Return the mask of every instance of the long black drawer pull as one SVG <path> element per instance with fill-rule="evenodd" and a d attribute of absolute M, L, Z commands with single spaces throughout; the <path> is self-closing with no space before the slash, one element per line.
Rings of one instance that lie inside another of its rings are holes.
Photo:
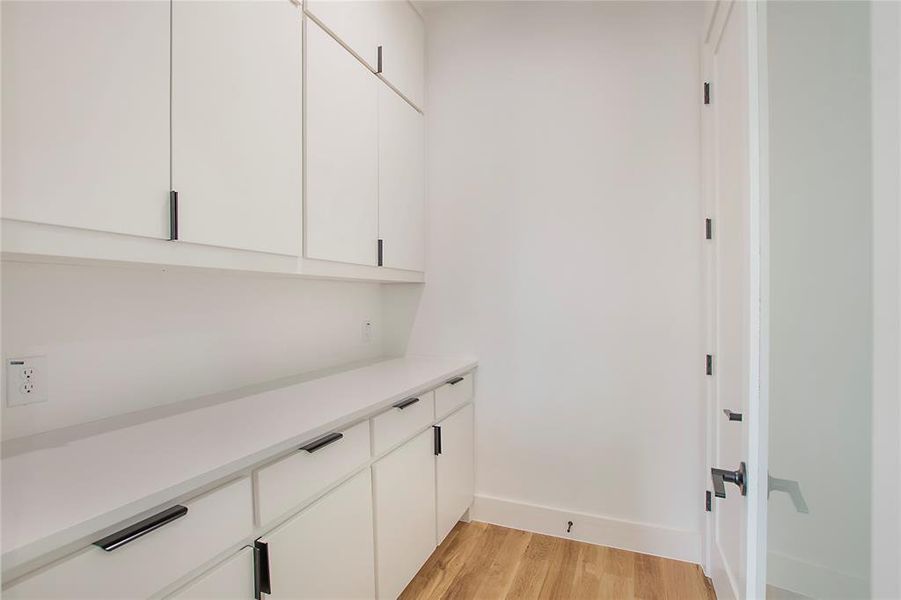
<path fill-rule="evenodd" d="M 94 542 L 94 545 L 99 547 L 105 551 L 110 552 L 135 540 L 161 527 L 186 515 L 188 511 L 188 507 L 181 505 L 176 505 L 130 526 Z"/>
<path fill-rule="evenodd" d="M 393 407 L 401 410 L 407 407 L 419 402 L 421 398 L 415 397 L 413 398 L 409 398 L 398 403 L 393 405 Z"/>
<path fill-rule="evenodd" d="M 450 385 L 454 385 L 464 380 L 464 377 L 456 377 L 452 379 L 446 382 L 446 383 Z"/>
<path fill-rule="evenodd" d="M 170 217 L 170 228 L 169 241 L 176 241 L 179 239 L 178 232 L 178 192 L 173 189 L 170 193 L 169 213 Z"/>
<path fill-rule="evenodd" d="M 257 540 L 254 543 L 253 553 L 254 555 L 254 599 L 261 600 L 262 594 L 271 594 L 271 581 L 269 561 L 268 543 Z"/>
<path fill-rule="evenodd" d="M 441 426 L 433 425 L 434 439 L 434 454 L 437 456 L 442 453 L 442 447 Z"/>
<path fill-rule="evenodd" d="M 305 451 L 312 453 L 325 447 L 343 438 L 343 433 L 331 433 L 319 438 L 308 444 L 299 449 Z"/>

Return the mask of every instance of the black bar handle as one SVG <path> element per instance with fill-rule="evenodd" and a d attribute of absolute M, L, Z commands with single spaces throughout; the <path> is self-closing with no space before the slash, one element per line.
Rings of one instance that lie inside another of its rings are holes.
<path fill-rule="evenodd" d="M 421 398 L 415 397 L 409 398 L 398 403 L 393 405 L 393 407 L 402 410 L 407 407 L 419 402 Z"/>
<path fill-rule="evenodd" d="M 740 422 L 743 421 L 743 417 L 742 413 L 737 413 L 732 411 L 728 409 L 723 409 L 723 414 L 727 417 L 729 421 L 736 421 Z"/>
<path fill-rule="evenodd" d="M 460 382 L 464 380 L 464 377 L 455 377 L 455 378 L 448 380 L 446 383 L 450 385 L 455 385 Z"/>
<path fill-rule="evenodd" d="M 442 445 L 441 426 L 433 425 L 434 439 L 434 454 L 437 456 L 442 453 Z"/>
<path fill-rule="evenodd" d="M 312 453 L 325 447 L 343 438 L 343 433 L 334 432 L 319 438 L 300 448 L 300 450 L 306 451 Z"/>
<path fill-rule="evenodd" d="M 178 192 L 172 189 L 170 192 L 169 214 L 170 220 L 170 228 L 169 241 L 178 241 Z"/>
<path fill-rule="evenodd" d="M 377 239 L 377 266 L 383 266 L 384 260 L 384 243 L 383 239 Z"/>
<path fill-rule="evenodd" d="M 382 73 L 383 69 L 383 48 L 381 45 L 377 47 L 377 68 L 376 73 L 378 74 Z"/>
<path fill-rule="evenodd" d="M 262 593 L 271 594 L 271 581 L 269 561 L 268 543 L 262 541 L 258 539 L 254 543 L 253 551 L 254 553 L 254 599 L 261 600 Z"/>
<path fill-rule="evenodd" d="M 110 552 L 135 540 L 161 527 L 186 515 L 188 511 L 188 507 L 181 505 L 176 505 L 94 542 L 93 545 L 97 546 L 105 551 Z"/>

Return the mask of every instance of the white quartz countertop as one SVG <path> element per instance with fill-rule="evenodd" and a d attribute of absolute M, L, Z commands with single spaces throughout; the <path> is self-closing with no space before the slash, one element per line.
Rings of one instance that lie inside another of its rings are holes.
<path fill-rule="evenodd" d="M 5 574 L 45 555 L 73 545 L 90 543 L 94 536 L 200 488 L 232 476 L 332 430 L 368 416 L 408 396 L 436 387 L 450 378 L 473 369 L 477 362 L 471 358 L 412 357 L 385 361 L 296 384 L 39 449 L 6 457 L 2 461 L 2 568 Z"/>

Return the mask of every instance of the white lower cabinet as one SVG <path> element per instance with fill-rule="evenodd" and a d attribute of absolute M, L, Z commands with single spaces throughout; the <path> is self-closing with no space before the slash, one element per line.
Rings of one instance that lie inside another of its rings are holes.
<path fill-rule="evenodd" d="M 236 554 L 214 568 L 169 598 L 181 600 L 247 600 L 254 596 L 254 587 L 253 570 L 254 566 L 253 549 L 249 547 L 244 547 Z"/>
<path fill-rule="evenodd" d="M 473 405 L 469 404 L 436 424 L 440 431 L 440 452 L 436 458 L 437 492 L 437 543 L 441 542 L 472 504 L 474 493 L 474 438 Z"/>
<path fill-rule="evenodd" d="M 378 598 L 385 600 L 397 598 L 435 548 L 435 463 L 432 428 L 430 428 L 388 455 L 373 466 L 373 477 L 376 523 L 376 550 L 378 570 Z"/>
<path fill-rule="evenodd" d="M 147 598 L 190 573 L 252 534 L 252 493 L 250 479 L 244 478 L 180 505 L 173 506 L 149 519 L 135 523 L 32 576 L 3 591 L 3 598 L 116 598 Z"/>
<path fill-rule="evenodd" d="M 258 541 L 264 545 L 268 561 L 269 597 L 277 599 L 344 599 L 371 598 L 375 595 L 372 496 L 370 470 L 366 469 L 346 482 Z"/>

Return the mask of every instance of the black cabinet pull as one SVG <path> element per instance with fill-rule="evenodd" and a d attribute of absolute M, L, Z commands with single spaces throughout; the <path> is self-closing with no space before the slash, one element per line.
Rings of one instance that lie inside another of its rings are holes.
<path fill-rule="evenodd" d="M 188 507 L 181 505 L 176 505 L 99 540 L 94 542 L 94 545 L 99 547 L 105 551 L 110 552 L 135 540 L 161 527 L 186 515 L 188 511 Z"/>
<path fill-rule="evenodd" d="M 325 447 L 343 438 L 343 433 L 334 432 L 319 438 L 300 448 L 300 450 L 306 451 L 312 453 Z"/>
<path fill-rule="evenodd" d="M 455 378 L 448 380 L 446 383 L 450 385 L 455 385 L 460 382 L 464 380 L 464 377 L 455 377 Z"/>
<path fill-rule="evenodd" d="M 170 192 L 169 212 L 170 222 L 170 230 L 169 241 L 178 241 L 178 192 L 172 189 Z"/>
<path fill-rule="evenodd" d="M 413 398 L 409 398 L 398 403 L 393 405 L 393 408 L 401 409 L 401 410 L 407 407 L 419 402 L 421 398 L 415 397 Z"/>
<path fill-rule="evenodd" d="M 442 446 L 441 427 L 436 425 L 433 426 L 434 438 L 434 454 L 437 456 L 442 453 Z"/>
<path fill-rule="evenodd" d="M 254 559 L 254 599 L 261 600 L 262 593 L 271 594 L 271 582 L 269 560 L 268 543 L 256 540 L 253 547 Z"/>
<path fill-rule="evenodd" d="M 377 266 L 383 266 L 384 252 L 384 239 L 377 239 Z"/>
<path fill-rule="evenodd" d="M 378 74 L 382 73 L 383 69 L 383 47 L 378 45 L 377 50 L 377 68 L 376 73 Z"/>

